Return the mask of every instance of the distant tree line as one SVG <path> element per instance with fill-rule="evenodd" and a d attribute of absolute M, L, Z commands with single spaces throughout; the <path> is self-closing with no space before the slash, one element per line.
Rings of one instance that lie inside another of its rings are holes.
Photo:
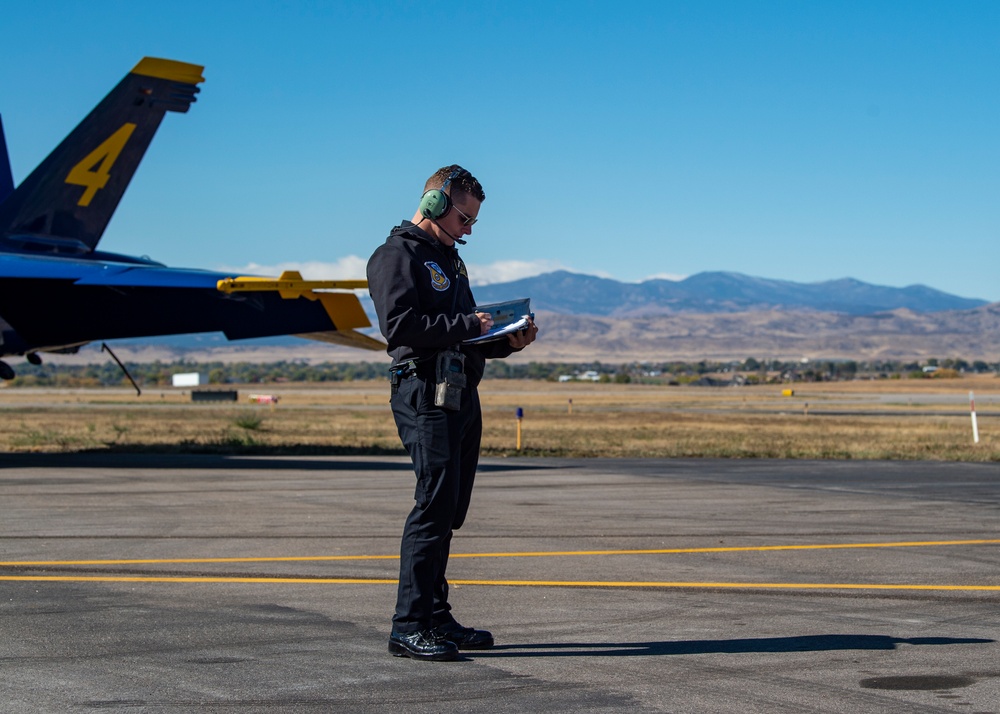
<path fill-rule="evenodd" d="M 598 382 L 683 384 L 734 381 L 741 383 L 766 383 L 838 381 L 862 379 L 937 378 L 957 377 L 965 373 L 1000 373 L 1000 362 L 970 361 L 955 358 L 941 359 L 932 358 L 922 363 L 914 361 L 865 361 L 843 360 L 796 361 L 762 360 L 751 357 L 741 361 L 703 361 L 635 362 L 622 364 L 588 363 L 546 363 L 514 364 L 503 361 L 489 362 L 486 374 L 488 378 L 563 380 L 596 374 Z"/>
<path fill-rule="evenodd" d="M 806 362 L 756 359 L 751 357 L 741 361 L 700 361 L 636 362 L 612 364 L 599 362 L 581 363 L 545 362 L 516 363 L 500 360 L 488 361 L 485 379 L 509 379 L 554 381 L 579 378 L 584 375 L 599 382 L 660 384 L 666 385 L 733 381 L 740 383 L 810 382 L 862 379 L 881 379 L 957 377 L 964 373 L 1000 373 L 1000 364 L 951 358 L 916 361 L 877 361 L 823 360 Z M 269 363 L 179 362 L 125 363 L 132 377 L 143 387 L 170 387 L 173 374 L 195 372 L 206 375 L 211 385 L 242 384 L 316 383 L 387 379 L 387 364 L 380 362 L 328 362 L 313 364 L 297 361 L 280 361 Z M 128 386 L 128 381 L 118 366 L 110 362 L 89 365 L 23 364 L 16 366 L 17 376 L 10 386 L 66 387 Z"/>
<path fill-rule="evenodd" d="M 205 375 L 212 385 L 243 384 L 312 383 L 378 379 L 386 376 L 386 364 L 361 362 L 309 364 L 297 361 L 281 361 L 269 363 L 251 363 L 195 362 L 182 360 L 173 362 L 125 363 L 128 372 L 141 387 L 170 387 L 175 374 L 196 372 Z M 16 367 L 17 376 L 11 386 L 67 387 L 129 386 L 129 382 L 120 368 L 110 360 L 107 363 L 83 365 L 58 365 L 46 363 L 37 366 L 26 363 Z"/>

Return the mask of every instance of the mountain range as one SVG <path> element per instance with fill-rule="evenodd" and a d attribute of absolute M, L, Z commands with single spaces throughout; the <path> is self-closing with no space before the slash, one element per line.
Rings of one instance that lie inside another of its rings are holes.
<path fill-rule="evenodd" d="M 985 305 L 987 301 L 956 296 L 921 285 L 896 288 L 874 285 L 850 278 L 808 284 L 754 277 L 732 272 L 702 272 L 682 280 L 651 279 L 640 283 L 624 283 L 611 279 L 559 271 L 505 283 L 475 287 L 476 299 L 483 304 L 518 297 L 531 297 L 533 309 L 567 315 L 644 316 L 678 313 L 725 313 L 770 310 L 809 310 L 857 315 L 904 309 L 920 313 L 970 309 Z"/>

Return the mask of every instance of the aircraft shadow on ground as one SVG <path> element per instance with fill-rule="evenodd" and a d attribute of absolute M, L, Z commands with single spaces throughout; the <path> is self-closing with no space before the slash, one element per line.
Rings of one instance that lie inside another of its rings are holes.
<path fill-rule="evenodd" d="M 776 653 L 791 653 L 848 650 L 893 650 L 903 644 L 918 646 L 988 644 L 996 642 L 990 639 L 935 637 L 901 638 L 876 635 L 827 634 L 786 637 L 716 640 L 694 640 L 638 642 L 500 644 L 488 651 L 468 653 L 477 657 L 573 657 L 663 656 L 707 654 Z"/>

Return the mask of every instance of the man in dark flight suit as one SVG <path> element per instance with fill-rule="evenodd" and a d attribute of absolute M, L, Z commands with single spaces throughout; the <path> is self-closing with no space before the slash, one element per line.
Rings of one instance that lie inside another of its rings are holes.
<path fill-rule="evenodd" d="M 463 524 L 469 507 L 481 442 L 482 418 L 477 388 L 488 358 L 504 358 L 533 342 L 538 329 L 533 325 L 502 340 L 466 345 L 461 342 L 485 334 L 493 325 L 491 314 L 477 311 L 466 269 L 454 245 L 471 233 L 485 195 L 478 179 L 457 165 L 441 168 L 426 182 L 424 194 L 413 218 L 396 227 L 368 261 L 367 276 L 381 331 L 388 343 L 387 351 L 392 358 L 390 403 L 400 437 L 412 460 L 416 477 L 415 504 L 405 523 L 401 544 L 397 601 L 388 648 L 392 655 L 430 660 L 455 660 L 460 649 L 487 649 L 495 642 L 490 632 L 461 626 L 452 615 L 445 574 L 453 532 Z M 437 395 L 440 370 L 450 373 L 449 400 Z"/>

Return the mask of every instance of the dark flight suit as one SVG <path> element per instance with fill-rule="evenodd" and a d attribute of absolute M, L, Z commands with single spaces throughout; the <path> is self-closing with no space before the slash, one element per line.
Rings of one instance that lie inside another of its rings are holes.
<path fill-rule="evenodd" d="M 400 438 L 412 460 L 416 477 L 415 504 L 405 523 L 400 552 L 400 574 L 393 631 L 403 634 L 454 622 L 448 600 L 448 587 L 445 574 L 453 532 L 463 524 L 469 507 L 481 441 L 482 419 L 477 388 L 488 358 L 506 357 L 515 350 L 504 340 L 460 348 L 465 357 L 466 388 L 462 389 L 460 410 L 454 411 L 434 406 L 437 353 L 482 333 L 465 266 L 454 247 L 447 247 L 409 221 L 404 221 L 371 256 L 367 270 L 369 289 L 396 374 L 390 402 Z"/>

